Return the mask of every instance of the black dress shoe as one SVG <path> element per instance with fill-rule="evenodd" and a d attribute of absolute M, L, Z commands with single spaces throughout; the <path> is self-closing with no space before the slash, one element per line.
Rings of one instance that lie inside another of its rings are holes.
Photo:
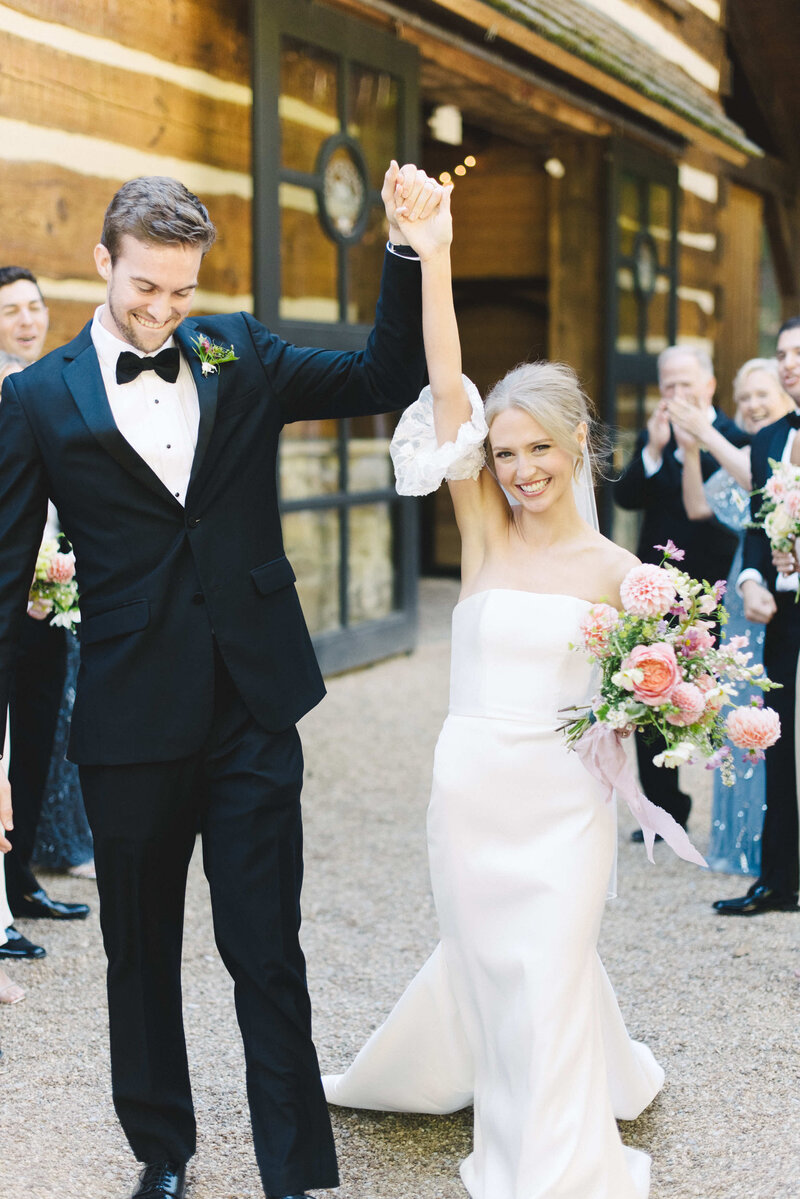
<path fill-rule="evenodd" d="M 14 904 L 12 909 L 14 917 L 37 918 L 50 918 L 66 920 L 75 919 L 84 919 L 89 915 L 90 909 L 87 904 L 77 903 L 67 903 L 54 900 L 49 897 L 44 890 L 40 888 Z"/>
<path fill-rule="evenodd" d="M 140 1176 L 139 1184 L 130 1199 L 183 1199 L 185 1192 L 185 1182 L 186 1166 L 170 1161 L 163 1161 L 146 1165 Z"/>
<path fill-rule="evenodd" d="M 714 909 L 722 914 L 731 915 L 749 916 L 770 910 L 779 911 L 798 911 L 798 894 L 778 892 L 761 884 L 754 884 L 745 896 L 728 900 L 718 900 L 713 905 Z"/>
<path fill-rule="evenodd" d="M 17 931 L 12 925 L 5 930 L 7 940 L 5 944 L 0 947 L 0 957 L 15 960 L 30 958 L 43 958 L 46 954 L 46 950 L 42 947 L 34 944 Z"/>

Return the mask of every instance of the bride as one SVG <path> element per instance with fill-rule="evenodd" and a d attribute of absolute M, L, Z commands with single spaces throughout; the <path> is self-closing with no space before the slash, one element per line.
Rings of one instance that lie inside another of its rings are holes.
<path fill-rule="evenodd" d="M 430 217 L 399 209 L 405 234 L 422 261 L 423 324 L 430 385 L 399 422 L 392 449 L 400 492 L 421 495 L 448 479 L 462 542 L 462 592 L 453 616 L 450 708 L 436 748 L 428 825 L 430 871 L 442 940 L 433 955 L 345 1074 L 323 1079 L 329 1102 L 357 1108 L 442 1113 L 474 1103 L 474 1148 L 460 1172 L 472 1199 L 645 1199 L 649 1192 L 649 1157 L 622 1145 L 614 1117 L 632 1120 L 649 1104 L 663 1083 L 663 1072 L 648 1049 L 630 1039 L 595 947 L 615 858 L 615 818 L 600 786 L 563 742 L 561 709 L 584 702 L 593 690 L 589 661 L 573 648 L 590 605 L 603 600 L 620 608 L 619 585 L 636 558 L 603 537 L 580 513 L 577 501 L 591 496 L 588 404 L 570 367 L 546 361 L 517 367 L 494 387 L 483 406 L 475 387 L 463 377 L 450 278 L 450 196 L 448 190 Z"/>

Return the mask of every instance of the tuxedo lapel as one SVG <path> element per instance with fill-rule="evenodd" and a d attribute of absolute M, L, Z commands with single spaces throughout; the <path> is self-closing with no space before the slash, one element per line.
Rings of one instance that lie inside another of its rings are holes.
<path fill-rule="evenodd" d="M 114 421 L 96 353 L 87 325 L 80 336 L 66 349 L 74 354 L 64 367 L 63 376 L 66 385 L 91 432 L 102 447 L 125 469 L 151 490 L 174 505 L 179 503 L 158 477 L 121 434 Z"/>
<path fill-rule="evenodd" d="M 175 339 L 179 346 L 182 354 L 188 362 L 196 385 L 199 405 L 199 420 L 197 441 L 191 471 L 189 487 L 193 484 L 200 470 L 212 433 L 216 416 L 219 380 L 219 367 L 216 371 L 203 374 L 202 363 L 191 342 L 192 338 L 197 336 L 197 326 L 193 320 L 185 320 L 176 331 Z"/>

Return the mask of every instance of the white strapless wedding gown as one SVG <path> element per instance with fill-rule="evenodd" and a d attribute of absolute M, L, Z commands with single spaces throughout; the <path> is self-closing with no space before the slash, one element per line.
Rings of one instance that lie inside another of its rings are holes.
<path fill-rule="evenodd" d="M 646 1046 L 630 1040 L 596 947 L 615 851 L 615 818 L 600 786 L 563 742 L 561 709 L 584 702 L 591 692 L 592 670 L 585 656 L 572 650 L 587 603 L 574 597 L 493 589 L 462 600 L 454 611 L 450 708 L 436 748 L 428 826 L 430 870 L 442 941 L 382 1026 L 374 1033 L 345 1074 L 323 1079 L 329 1102 L 348 1107 L 445 1114 L 474 1102 L 474 1150 L 461 1167 L 462 1180 L 473 1199 L 647 1199 L 650 1165 L 647 1154 L 623 1147 L 614 1118 L 633 1119 L 651 1102 L 663 1083 L 663 1072 Z"/>

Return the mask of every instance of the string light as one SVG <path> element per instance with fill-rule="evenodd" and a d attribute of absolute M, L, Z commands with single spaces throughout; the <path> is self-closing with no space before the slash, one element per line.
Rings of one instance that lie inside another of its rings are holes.
<path fill-rule="evenodd" d="M 472 168 L 477 165 L 477 161 L 474 155 L 467 155 L 462 162 L 453 168 L 453 174 L 460 177 L 466 176 L 468 168 Z M 453 181 L 451 172 L 447 171 L 442 171 L 438 177 L 440 183 L 444 185 L 450 184 Z"/>

